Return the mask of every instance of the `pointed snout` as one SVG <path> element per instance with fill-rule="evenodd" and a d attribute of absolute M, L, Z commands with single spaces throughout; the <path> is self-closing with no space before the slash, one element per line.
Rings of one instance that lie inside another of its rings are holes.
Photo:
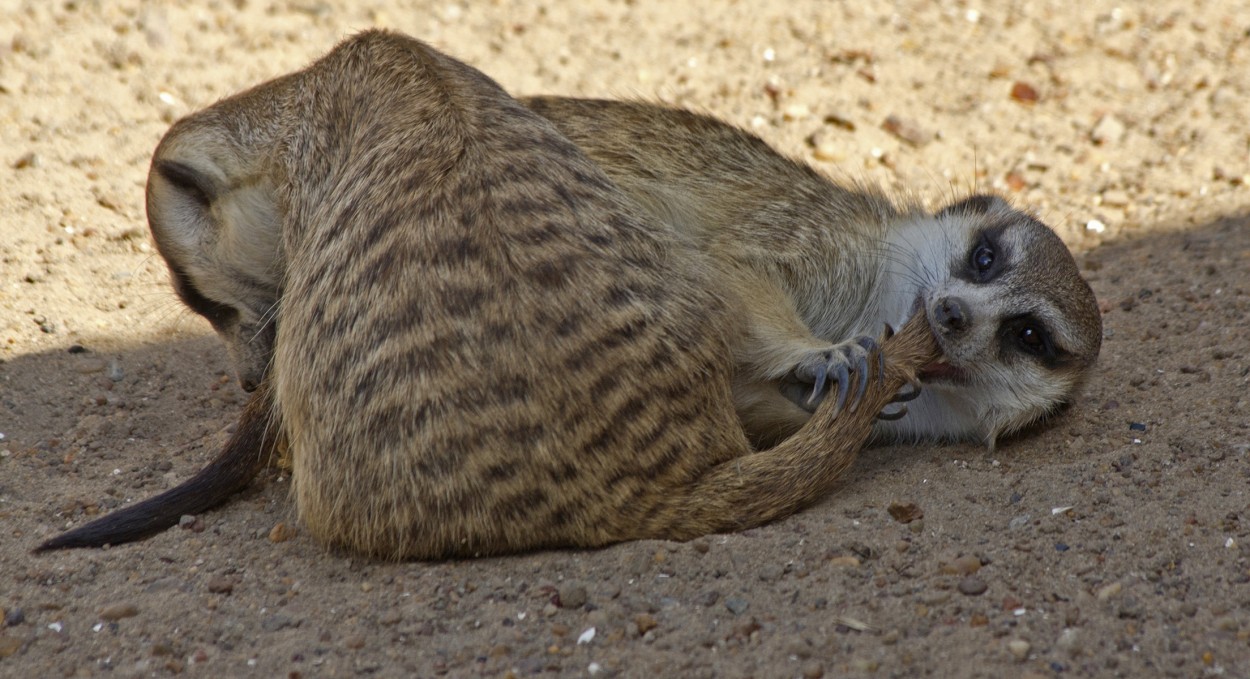
<path fill-rule="evenodd" d="M 944 331 L 955 333 L 964 331 L 970 327 L 973 321 L 969 305 L 961 298 L 954 296 L 950 296 L 939 299 L 933 311 L 933 317 L 935 321 Z"/>

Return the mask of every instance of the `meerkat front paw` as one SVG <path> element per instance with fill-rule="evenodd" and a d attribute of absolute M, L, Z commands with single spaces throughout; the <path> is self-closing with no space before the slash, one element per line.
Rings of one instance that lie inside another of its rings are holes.
<path fill-rule="evenodd" d="M 810 351 L 800 359 L 790 373 L 791 379 L 783 383 L 783 393 L 802 408 L 812 413 L 823 400 L 831 381 L 837 384 L 836 410 L 841 411 L 847 404 L 852 375 L 858 375 L 856 392 L 849 403 L 852 410 L 857 406 L 866 391 L 868 380 L 872 377 L 869 373 L 870 359 L 877 355 L 877 380 L 884 380 L 884 365 L 879 356 L 877 340 L 868 336 L 862 336 L 827 348 Z"/>
<path fill-rule="evenodd" d="M 884 357 L 880 354 L 877 340 L 868 336 L 862 336 L 824 349 L 812 351 L 800 359 L 780 388 L 784 396 L 808 412 L 814 412 L 827 395 L 829 383 L 834 382 L 837 386 L 835 410 L 840 412 L 847 404 L 852 376 L 857 376 L 855 393 L 848 404 L 852 411 L 858 406 L 865 393 L 870 379 L 885 380 Z M 900 403 L 912 400 L 920 394 L 918 384 L 912 384 L 893 399 L 892 403 Z M 907 411 L 905 405 L 894 411 L 880 413 L 877 419 L 894 420 L 903 417 Z M 875 360 L 877 371 L 870 373 L 870 363 Z M 892 328 L 886 328 L 886 338 L 893 334 Z"/>

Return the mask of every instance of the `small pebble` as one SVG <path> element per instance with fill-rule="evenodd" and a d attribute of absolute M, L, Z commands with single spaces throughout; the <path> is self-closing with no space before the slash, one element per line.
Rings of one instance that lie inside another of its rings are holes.
<path fill-rule="evenodd" d="M 559 587 L 558 591 L 559 605 L 563 608 L 575 609 L 580 608 L 586 604 L 588 599 L 587 589 L 582 584 L 571 582 L 566 582 Z"/>
<path fill-rule="evenodd" d="M 725 600 L 725 605 L 728 610 L 735 615 L 740 615 L 746 612 L 749 607 L 749 603 L 744 599 L 736 597 L 732 597 Z"/>
<path fill-rule="evenodd" d="M 768 563 L 761 566 L 758 572 L 758 578 L 764 582 L 775 582 L 781 579 L 784 574 L 784 566 L 774 563 Z"/>
<path fill-rule="evenodd" d="M 813 660 L 808 660 L 801 667 L 802 676 L 806 679 L 821 679 L 826 674 L 823 666 L 819 661 Z"/>
<path fill-rule="evenodd" d="M 289 628 L 296 628 L 300 626 L 300 622 L 288 616 L 280 614 L 276 614 L 265 617 L 261 622 L 261 629 L 268 632 L 274 632 Z"/>
<path fill-rule="evenodd" d="M 907 524 L 916 521 L 924 517 L 924 512 L 914 503 L 905 503 L 893 502 L 887 507 L 887 511 L 896 522 Z"/>
<path fill-rule="evenodd" d="M 379 624 L 386 626 L 392 626 L 397 624 L 402 621 L 402 613 L 397 609 L 391 609 L 381 615 L 378 620 Z"/>
<path fill-rule="evenodd" d="M 96 358 L 85 358 L 74 362 L 73 369 L 80 374 L 90 374 L 104 371 L 107 365 L 104 360 Z"/>
<path fill-rule="evenodd" d="M 941 565 L 940 572 L 947 574 L 955 574 L 968 576 L 973 575 L 979 571 L 982 565 L 981 560 L 977 557 L 969 555 L 965 555 L 956 558 L 949 562 Z"/>
<path fill-rule="evenodd" d="M 1011 91 L 1011 98 L 1022 103 L 1032 104 L 1037 102 L 1040 98 L 1038 91 L 1031 85 L 1022 81 L 1018 81 L 1013 84 Z"/>
<path fill-rule="evenodd" d="M 296 528 L 285 522 L 278 522 L 271 530 L 268 537 L 271 542 L 276 543 L 281 543 L 290 540 L 297 532 Z"/>
<path fill-rule="evenodd" d="M 657 627 L 659 623 L 652 615 L 646 613 L 642 613 L 635 616 L 634 623 L 640 636 Z"/>
<path fill-rule="evenodd" d="M 829 162 L 838 162 L 844 158 L 844 154 L 836 140 L 830 132 L 823 130 L 818 130 L 808 137 L 807 142 L 812 149 L 813 156 L 819 160 Z"/>
<path fill-rule="evenodd" d="M 1136 422 L 1131 422 L 1129 425 L 1129 429 L 1132 431 L 1139 431 L 1143 432 L 1147 430 L 1147 426 L 1145 424 Z"/>
<path fill-rule="evenodd" d="M 716 604 L 720 597 L 720 593 L 715 590 L 709 590 L 700 594 L 696 597 L 695 602 L 705 607 L 710 607 Z"/>
<path fill-rule="evenodd" d="M 1019 639 L 1012 639 L 1007 645 L 1009 651 L 1018 661 L 1022 661 L 1026 660 L 1031 649 L 1031 644 L 1027 641 Z"/>
<path fill-rule="evenodd" d="M 1075 629 L 1071 628 L 1063 629 L 1056 642 L 1056 647 L 1072 656 L 1080 654 L 1082 650 L 1082 645 L 1079 636 L 1079 632 Z"/>
<path fill-rule="evenodd" d="M 224 594 L 228 595 L 232 593 L 235 585 L 234 579 L 228 576 L 217 575 L 209 579 L 207 583 L 207 588 L 210 593 Z"/>
<path fill-rule="evenodd" d="M 734 623 L 732 628 L 734 635 L 744 638 L 749 638 L 752 634 L 761 629 L 761 625 L 755 617 L 750 617 L 741 619 Z"/>
<path fill-rule="evenodd" d="M 1012 518 L 1009 522 L 1008 528 L 1013 531 L 1018 530 L 1027 526 L 1031 520 L 1031 515 L 1022 515 Z"/>
<path fill-rule="evenodd" d="M 15 654 L 21 649 L 23 642 L 22 638 L 17 638 L 0 635 L 0 659 L 7 658 Z"/>
<path fill-rule="evenodd" d="M 1100 601 L 1106 601 L 1120 594 L 1123 585 L 1119 582 L 1113 582 L 1099 589 L 1096 594 L 1096 598 Z"/>
<path fill-rule="evenodd" d="M 99 617 L 104 620 L 109 621 L 116 621 L 122 619 L 136 616 L 139 612 L 137 607 L 133 604 L 125 602 L 107 605 L 99 611 Z"/>
<path fill-rule="evenodd" d="M 1115 189 L 1106 191 L 1101 194 L 1101 200 L 1103 205 L 1114 207 L 1120 207 L 1128 205 L 1131 200 L 1127 192 L 1123 190 Z"/>
<path fill-rule="evenodd" d="M 22 608 L 14 608 L 6 611 L 4 618 L 5 625 L 10 627 L 19 625 L 25 622 L 26 619 Z"/>
<path fill-rule="evenodd" d="M 360 635 L 351 635 L 344 640 L 344 644 L 348 649 L 357 650 L 364 647 L 366 641 L 364 637 Z"/>
<path fill-rule="evenodd" d="M 881 126 L 884 130 L 913 146 L 923 146 L 933 139 L 933 134 L 911 119 L 890 115 L 885 120 Z"/>
<path fill-rule="evenodd" d="M 969 576 L 964 578 L 958 583 L 957 588 L 960 593 L 970 596 L 977 596 L 982 594 L 988 589 L 988 585 L 982 580 L 974 576 Z"/>
<path fill-rule="evenodd" d="M 806 104 L 796 103 L 785 107 L 782 113 L 784 120 L 791 121 L 799 120 L 808 117 L 811 113 L 810 109 Z"/>
<path fill-rule="evenodd" d="M 1221 631 L 1230 632 L 1236 632 L 1239 630 L 1240 626 L 1236 618 L 1232 616 L 1223 616 L 1215 620 L 1214 623 L 1215 628 Z"/>
<path fill-rule="evenodd" d="M 13 169 L 20 169 L 37 168 L 41 166 L 42 160 L 40 156 L 31 150 L 19 157 L 13 164 Z"/>
<path fill-rule="evenodd" d="M 1126 130 L 1125 125 L 1114 116 L 1109 114 L 1103 116 L 1096 124 L 1091 132 L 1090 137 L 1095 144 L 1102 145 L 1118 144 L 1124 137 Z"/>
<path fill-rule="evenodd" d="M 180 528 L 197 533 L 203 532 L 206 527 L 203 521 L 198 516 L 190 515 L 183 515 L 180 519 L 178 524 Z"/>

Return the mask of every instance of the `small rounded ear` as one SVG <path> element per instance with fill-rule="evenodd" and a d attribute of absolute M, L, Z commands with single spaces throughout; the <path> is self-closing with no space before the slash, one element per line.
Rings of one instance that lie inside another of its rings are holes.
<path fill-rule="evenodd" d="M 1009 205 L 1000 197 L 988 194 L 975 194 L 941 209 L 937 216 L 942 217 L 960 214 L 983 215 L 996 210 L 1010 209 Z"/>

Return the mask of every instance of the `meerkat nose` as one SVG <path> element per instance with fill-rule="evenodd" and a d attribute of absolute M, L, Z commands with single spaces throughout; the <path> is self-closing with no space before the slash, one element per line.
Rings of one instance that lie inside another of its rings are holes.
<path fill-rule="evenodd" d="M 947 297 L 940 299 L 934 312 L 934 319 L 943 327 L 951 331 L 962 331 L 968 328 L 972 322 L 971 314 L 967 310 L 967 303 L 957 297 Z"/>

